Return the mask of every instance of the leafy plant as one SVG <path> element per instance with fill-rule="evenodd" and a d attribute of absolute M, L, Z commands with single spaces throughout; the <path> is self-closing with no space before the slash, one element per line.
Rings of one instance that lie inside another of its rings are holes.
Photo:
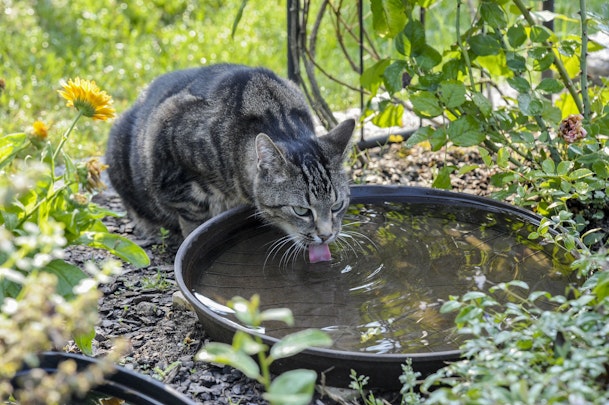
<path fill-rule="evenodd" d="M 578 295 L 572 300 L 558 294 L 554 296 L 542 291 L 526 293 L 529 287 L 520 281 L 498 285 L 487 294 L 481 292 L 469 293 L 462 297 L 454 297 L 443 306 L 442 311 L 456 311 L 460 332 L 472 336 L 462 347 L 464 360 L 453 362 L 425 380 L 423 388 L 429 394 L 426 403 L 605 403 L 609 400 L 607 363 L 609 365 L 609 349 L 606 344 L 609 302 L 606 294 L 600 295 L 593 292 L 573 292 Z M 513 297 L 513 302 L 501 306 L 492 296 L 499 293 Z M 551 311 L 546 309 L 547 305 L 554 305 L 558 309 Z"/>
<path fill-rule="evenodd" d="M 356 371 L 352 369 L 350 375 L 351 382 L 348 387 L 359 393 L 361 399 L 365 405 L 383 405 L 384 403 L 382 399 L 376 398 L 373 392 L 368 392 L 366 396 L 365 388 L 368 383 L 369 377 L 362 375 L 358 375 Z"/>
<path fill-rule="evenodd" d="M 402 373 L 399 378 L 402 387 L 400 391 L 401 396 L 400 405 L 411 405 L 424 403 L 424 399 L 418 391 L 419 383 L 418 379 L 422 374 L 413 370 L 412 365 L 412 359 L 408 358 L 402 366 Z M 363 375 L 359 375 L 356 371 L 352 369 L 350 375 L 351 380 L 349 387 L 358 393 L 364 405 L 383 405 L 388 403 L 384 400 L 376 397 L 373 391 L 366 392 L 366 387 L 368 383 L 369 377 Z"/>
<path fill-rule="evenodd" d="M 609 156 L 605 150 L 609 129 L 609 93 L 604 84 L 598 85 L 589 82 L 586 73 L 587 54 L 601 48 L 589 39 L 589 27 L 605 30 L 606 18 L 586 12 L 586 1 L 581 2 L 580 21 L 556 14 L 550 17 L 579 25 L 581 35 L 558 35 L 544 25 L 543 15 L 533 12 L 519 0 L 508 2 L 481 1 L 467 14 L 463 2 L 457 1 L 454 42 L 443 50 L 429 42 L 425 22 L 442 2 L 432 1 L 403 3 L 383 0 L 372 0 L 374 27 L 379 36 L 392 41 L 395 54 L 381 59 L 362 74 L 361 83 L 371 94 L 368 113 L 379 126 L 399 125 L 405 107 L 410 106 L 416 115 L 434 124 L 422 127 L 406 142 L 406 146 L 427 141 L 435 151 L 452 145 L 460 147 L 478 147 L 485 164 L 499 169 L 491 181 L 498 190 L 494 196 L 499 199 L 512 199 L 516 204 L 530 208 L 563 224 L 575 235 L 584 234 L 584 242 L 590 246 L 603 244 L 607 237 L 597 229 L 608 217 Z M 450 177 L 458 168 L 451 166 L 440 167 L 434 187 L 451 188 Z"/>
<path fill-rule="evenodd" d="M 3 289 L 2 304 L 0 308 L 0 402 L 4 403 L 37 404 L 51 404 L 66 403 L 74 393 L 84 393 L 101 382 L 104 376 L 123 353 L 126 346 L 117 340 L 114 352 L 95 365 L 81 372 L 77 372 L 73 361 L 65 361 L 59 365 L 57 373 L 49 374 L 40 369 L 33 372 L 24 388 L 15 390 L 10 381 L 24 364 L 33 369 L 39 366 L 37 354 L 43 351 L 64 348 L 73 338 L 84 353 L 91 353 L 91 342 L 95 333 L 94 328 L 99 319 L 98 304 L 102 294 L 98 287 L 121 269 L 117 261 L 104 262 L 100 267 L 88 262 L 85 272 L 63 261 L 63 253 L 65 246 L 64 225 L 51 217 L 39 224 L 27 221 L 21 226 L 12 230 L 0 225 L 0 282 Z M 19 173 L 20 180 L 11 182 L 5 177 L 0 177 L 1 202 L 12 201 L 30 187 L 35 187 L 41 176 L 47 174 L 47 167 L 29 167 Z"/>
<path fill-rule="evenodd" d="M 314 329 L 307 329 L 287 335 L 274 344 L 270 349 L 263 343 L 262 338 L 254 332 L 266 321 L 280 321 L 290 326 L 294 324 L 293 316 L 290 310 L 285 308 L 260 311 L 260 299 L 259 295 L 253 295 L 249 301 L 241 297 L 235 297 L 227 305 L 232 308 L 237 319 L 249 328 L 249 331 L 239 330 L 234 335 L 232 345 L 216 342 L 207 343 L 203 349 L 196 355 L 196 359 L 203 361 L 224 364 L 238 369 L 248 377 L 256 380 L 263 385 L 266 391 L 262 396 L 272 404 L 283 405 L 309 404 L 312 398 L 317 375 L 315 371 L 303 369 L 297 369 L 284 372 L 271 381 L 270 366 L 276 360 L 293 356 L 310 347 L 329 347 L 332 343 L 331 338 L 324 332 Z M 250 356 L 257 356 L 257 362 Z"/>
<path fill-rule="evenodd" d="M 96 119 L 107 119 L 114 115 L 110 97 L 98 89 L 94 82 L 76 80 L 66 83 L 61 94 L 77 112 L 72 124 L 59 140 L 50 140 L 48 129 L 42 122 L 36 122 L 30 134 L 18 133 L 6 135 L 0 138 L 0 190 L 0 224 L 5 235 L 5 247 L 0 253 L 3 271 L 0 275 L 0 305 L 8 298 L 15 298 L 19 296 L 22 284 L 29 275 L 44 272 L 54 275 L 57 279 L 57 292 L 65 299 L 74 299 L 74 288 L 89 277 L 87 272 L 63 259 L 63 249 L 69 245 L 83 245 L 107 250 L 120 258 L 139 266 L 149 265 L 148 257 L 142 248 L 122 236 L 109 232 L 101 220 L 108 215 L 119 215 L 90 202 L 96 191 L 104 186 L 101 180 L 101 171 L 105 168 L 96 157 L 77 164 L 62 150 L 80 118 L 84 116 Z M 94 335 L 91 325 L 88 331 L 81 331 L 76 339 L 82 351 L 87 352 Z M 59 162 L 63 162 L 63 167 L 58 167 Z"/>

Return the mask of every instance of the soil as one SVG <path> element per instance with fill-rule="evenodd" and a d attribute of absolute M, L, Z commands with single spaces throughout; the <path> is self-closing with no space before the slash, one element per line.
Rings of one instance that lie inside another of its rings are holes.
<path fill-rule="evenodd" d="M 102 355 L 113 347 L 113 339 L 119 337 L 128 339 L 131 348 L 122 361 L 123 366 L 162 381 L 196 402 L 203 404 L 264 404 L 261 386 L 230 367 L 225 367 L 194 361 L 194 356 L 209 339 L 193 313 L 171 298 L 178 289 L 174 280 L 173 263 L 176 250 L 160 245 L 150 245 L 145 248 L 152 262 L 147 268 L 136 269 L 125 263 L 124 271 L 111 282 L 102 286 L 103 297 L 99 304 L 100 319 L 95 340 L 96 355 Z M 365 150 L 352 166 L 353 183 L 394 184 L 431 187 L 433 171 L 445 165 L 480 165 L 462 177 L 453 177 L 453 191 L 482 195 L 489 195 L 488 174 L 474 149 L 454 149 L 447 153 L 434 153 L 422 147 L 407 149 L 398 144 Z M 126 236 L 144 246 L 147 241 L 139 240 L 133 232 L 133 222 L 125 216 L 120 218 L 108 217 L 105 222 L 109 230 Z M 336 391 L 320 389 L 314 399 L 313 404 L 357 403 L 347 390 Z M 68 253 L 70 260 L 79 265 L 89 260 L 102 261 L 109 256 L 108 252 L 75 246 Z M 94 202 L 118 212 L 124 211 L 119 198 L 111 188 L 95 197 Z M 376 393 L 377 398 L 382 398 L 388 403 L 399 403 L 399 393 Z"/>

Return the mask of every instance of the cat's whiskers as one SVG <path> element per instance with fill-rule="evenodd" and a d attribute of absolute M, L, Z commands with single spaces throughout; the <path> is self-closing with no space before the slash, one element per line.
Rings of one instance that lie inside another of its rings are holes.
<path fill-rule="evenodd" d="M 293 267 L 299 254 L 303 253 L 306 249 L 306 245 L 304 245 L 293 237 L 289 238 L 293 242 L 283 254 L 280 260 L 280 266 L 286 268 L 291 261 Z"/>
<path fill-rule="evenodd" d="M 288 235 L 285 235 L 269 243 L 270 246 L 267 252 L 263 267 L 265 267 L 269 259 L 274 260 L 277 256 L 280 251 L 288 244 L 292 241 L 292 237 Z M 282 255 L 282 259 L 285 254 L 285 252 Z M 281 265 L 281 259 L 280 262 Z"/>
<path fill-rule="evenodd" d="M 338 234 L 336 241 L 342 251 L 345 246 L 351 250 L 356 257 L 358 256 L 358 252 L 360 253 L 364 253 L 368 250 L 365 245 L 370 244 L 374 249 L 378 249 L 374 241 L 363 233 L 353 230 L 347 229 L 351 226 L 353 226 L 364 223 L 360 221 L 348 223 L 343 225 L 342 231 Z"/>

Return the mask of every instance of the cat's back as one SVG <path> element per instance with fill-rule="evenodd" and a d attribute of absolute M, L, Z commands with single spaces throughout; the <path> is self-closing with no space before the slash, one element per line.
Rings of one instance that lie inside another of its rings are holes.
<path fill-rule="evenodd" d="M 187 105 L 194 103 L 208 108 L 224 118 L 239 121 L 256 119 L 269 120 L 276 120 L 296 112 L 303 116 L 307 124 L 311 124 L 310 113 L 306 99 L 296 85 L 290 81 L 280 77 L 270 70 L 265 68 L 233 64 L 219 64 L 170 72 L 156 78 L 142 94 L 130 113 L 142 120 L 147 121 L 149 117 L 157 115 L 159 107 L 168 101 L 181 111 L 180 104 Z"/>

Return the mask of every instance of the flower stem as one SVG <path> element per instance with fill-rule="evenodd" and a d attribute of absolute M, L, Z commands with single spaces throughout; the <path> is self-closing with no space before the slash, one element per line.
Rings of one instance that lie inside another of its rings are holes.
<path fill-rule="evenodd" d="M 70 133 L 72 132 L 76 124 L 82 115 L 82 114 L 79 110 L 78 114 L 73 121 L 71 125 L 66 131 L 63 135 L 61 140 L 57 148 L 54 152 L 52 158 L 52 165 L 54 166 L 59 154 L 68 138 Z"/>
<path fill-rule="evenodd" d="M 269 366 L 271 361 L 267 356 L 264 350 L 261 350 L 258 354 L 259 363 L 261 370 L 261 382 L 265 388 L 266 391 L 268 391 L 270 387 L 271 382 Z M 262 339 L 256 336 L 256 341 L 260 344 L 262 344 Z"/>

